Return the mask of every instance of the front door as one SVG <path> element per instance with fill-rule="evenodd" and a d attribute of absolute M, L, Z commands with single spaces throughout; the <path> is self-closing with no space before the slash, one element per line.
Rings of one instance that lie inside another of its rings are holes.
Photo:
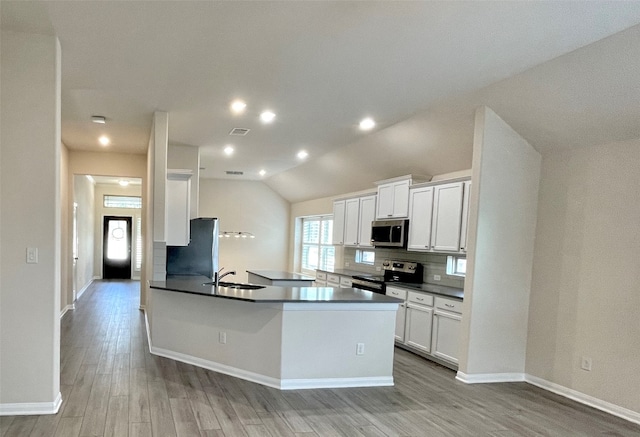
<path fill-rule="evenodd" d="M 103 225 L 103 279 L 131 279 L 131 249 L 132 217 L 104 216 Z"/>

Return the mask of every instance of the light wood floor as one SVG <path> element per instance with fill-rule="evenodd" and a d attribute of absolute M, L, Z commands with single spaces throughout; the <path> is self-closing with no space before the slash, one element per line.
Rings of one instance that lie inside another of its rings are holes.
<path fill-rule="evenodd" d="M 76 303 L 76 310 L 64 316 L 61 329 L 61 380 L 63 403 L 59 414 L 43 416 L 0 417 L 0 437 L 71 436 L 218 436 L 521 436 L 640 436 L 640 427 L 524 383 L 467 385 L 454 380 L 454 372 L 402 350 L 396 349 L 395 366 L 395 387 L 281 391 L 152 355 L 148 351 L 143 313 L 138 310 L 138 281 L 101 281 L 93 284 Z"/>

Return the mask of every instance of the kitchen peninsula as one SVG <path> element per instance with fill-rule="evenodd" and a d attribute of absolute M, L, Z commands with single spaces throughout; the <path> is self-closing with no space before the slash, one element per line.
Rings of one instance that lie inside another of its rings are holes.
<path fill-rule="evenodd" d="M 258 284 L 280 286 L 290 287 L 291 286 L 311 287 L 316 277 L 314 277 L 292 272 L 268 270 L 247 270 L 249 283 Z"/>
<path fill-rule="evenodd" d="M 400 300 L 391 297 L 351 288 L 339 289 L 324 287 L 286 287 L 266 286 L 256 289 L 235 288 L 212 285 L 210 278 L 199 276 L 181 276 L 151 282 L 152 304 L 149 309 L 150 345 L 152 353 L 195 365 L 279 389 L 291 389 L 393 385 L 393 365 L 395 318 Z"/>

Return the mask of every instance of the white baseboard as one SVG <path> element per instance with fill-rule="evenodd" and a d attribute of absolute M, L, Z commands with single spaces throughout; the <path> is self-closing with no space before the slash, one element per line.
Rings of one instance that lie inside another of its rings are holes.
<path fill-rule="evenodd" d="M 456 375 L 456 379 L 467 384 L 488 383 L 517 382 L 525 382 L 525 375 L 521 373 L 505 373 L 483 374 L 478 374 L 468 375 L 460 371 L 458 371 Z"/>
<path fill-rule="evenodd" d="M 281 379 L 268 376 L 195 357 L 177 352 L 151 346 L 150 350 L 153 354 L 228 375 L 270 387 L 282 390 L 329 388 L 362 387 L 381 386 L 394 386 L 393 377 L 373 377 L 351 378 L 325 378 L 303 379 Z"/>
<path fill-rule="evenodd" d="M 12 403 L 0 404 L 0 416 L 36 415 L 55 414 L 58 412 L 62 402 L 62 398 L 61 393 L 58 393 L 55 400 L 51 402 L 23 403 Z"/>
<path fill-rule="evenodd" d="M 75 305 L 73 304 L 69 304 L 71 305 L 66 305 L 62 310 L 60 314 L 60 319 L 62 319 L 65 314 L 70 310 L 75 310 Z"/>
<path fill-rule="evenodd" d="M 527 374 L 525 381 L 528 383 L 570 399 L 634 423 L 640 424 L 640 413 L 628 409 L 574 390 L 546 380 Z"/>
<path fill-rule="evenodd" d="M 81 288 L 76 294 L 76 299 L 77 301 L 88 288 L 93 282 L 95 280 L 100 279 L 97 277 L 93 277 L 90 281 Z"/>

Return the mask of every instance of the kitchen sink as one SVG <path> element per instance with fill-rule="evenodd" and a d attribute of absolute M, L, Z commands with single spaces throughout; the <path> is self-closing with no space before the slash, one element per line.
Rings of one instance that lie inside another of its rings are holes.
<path fill-rule="evenodd" d="M 237 289 L 244 290 L 255 290 L 265 288 L 265 286 L 252 284 L 243 283 L 225 282 L 221 281 L 218 285 L 221 287 Z M 202 285 L 215 285 L 215 282 L 207 282 Z"/>

